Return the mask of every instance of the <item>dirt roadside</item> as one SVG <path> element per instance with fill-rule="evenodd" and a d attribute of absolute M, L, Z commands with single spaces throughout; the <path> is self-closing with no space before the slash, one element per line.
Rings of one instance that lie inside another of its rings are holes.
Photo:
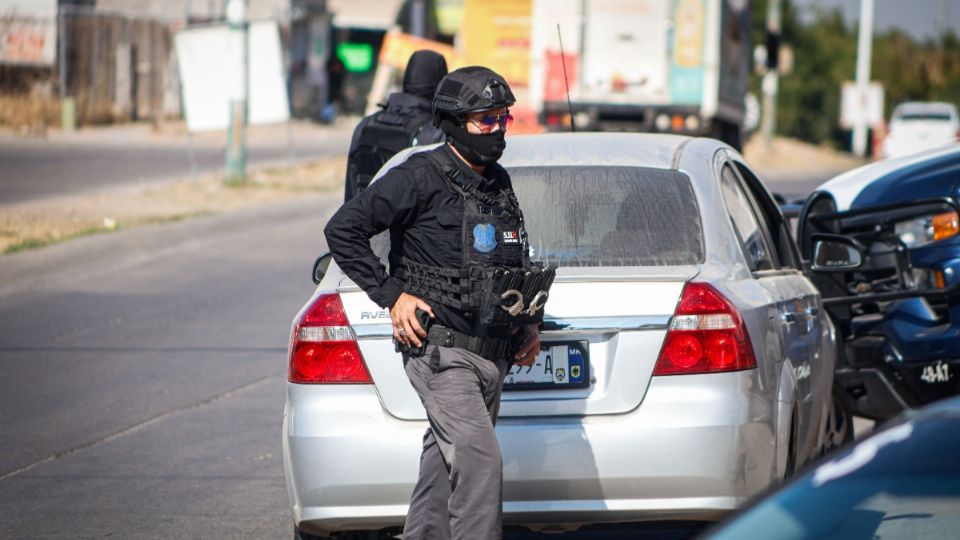
<path fill-rule="evenodd" d="M 252 172 L 248 181 L 242 184 L 228 184 L 218 177 L 176 180 L 153 186 L 118 189 L 92 194 L 60 197 L 0 206 L 0 254 L 34 248 L 80 236 L 224 212 L 342 189 L 345 170 L 345 157 L 338 156 L 304 163 L 297 166 L 262 169 Z"/>
<path fill-rule="evenodd" d="M 180 180 L 147 187 L 142 186 L 106 191 L 94 194 L 61 197 L 10 205 L 0 205 L 0 254 L 34 248 L 80 236 L 224 212 L 342 189 L 345 169 L 345 156 L 337 156 L 300 164 L 295 167 L 280 167 L 254 171 L 246 184 L 228 185 L 219 177 Z M 760 175 L 800 175 L 813 170 L 845 170 L 865 163 L 846 154 L 778 137 L 769 149 L 757 141 L 751 141 L 745 149 L 744 156 Z"/>
<path fill-rule="evenodd" d="M 758 137 L 753 137 L 746 143 L 742 154 L 749 165 L 763 178 L 771 177 L 780 178 L 818 177 L 831 176 L 839 171 L 845 171 L 866 164 L 868 161 L 846 153 L 784 137 L 775 137 L 769 147 Z"/>

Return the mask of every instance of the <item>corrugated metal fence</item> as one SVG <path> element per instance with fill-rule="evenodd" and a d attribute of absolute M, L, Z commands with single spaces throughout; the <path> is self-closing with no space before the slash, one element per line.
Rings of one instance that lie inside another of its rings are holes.
<path fill-rule="evenodd" d="M 28 55 L 26 62 L 9 54 L 0 59 L 0 124 L 14 125 L 59 124 L 61 120 L 61 100 L 74 103 L 72 118 L 79 125 L 134 120 L 156 120 L 181 114 L 179 82 L 172 36 L 180 23 L 150 18 L 96 11 L 92 6 L 60 5 L 58 13 L 39 18 L 4 15 L 6 25 L 19 24 L 26 44 L 39 46 L 45 41 L 56 41 L 56 51 L 48 57 L 44 54 Z M 12 31 L 0 32 L 9 39 Z M 44 28 L 52 28 L 46 36 Z"/>
<path fill-rule="evenodd" d="M 59 70 L 58 77 L 63 77 L 61 95 L 75 97 L 78 123 L 96 123 L 120 120 L 158 119 L 164 116 L 179 114 L 179 87 L 170 25 L 164 21 L 134 18 L 124 15 L 96 13 L 88 9 L 64 9 L 59 16 L 59 35 L 66 37 L 60 45 L 65 61 Z"/>

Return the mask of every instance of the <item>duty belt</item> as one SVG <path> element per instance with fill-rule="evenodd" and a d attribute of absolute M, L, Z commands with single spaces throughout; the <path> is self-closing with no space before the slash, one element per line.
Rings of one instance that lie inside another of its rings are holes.
<path fill-rule="evenodd" d="M 451 347 L 464 349 L 479 355 L 489 360 L 494 361 L 508 358 L 521 343 L 526 336 L 526 332 L 519 332 L 515 335 L 501 338 L 493 337 L 481 338 L 464 333 L 448 327 L 434 325 L 429 329 L 426 339 L 427 343 L 442 347 Z"/>

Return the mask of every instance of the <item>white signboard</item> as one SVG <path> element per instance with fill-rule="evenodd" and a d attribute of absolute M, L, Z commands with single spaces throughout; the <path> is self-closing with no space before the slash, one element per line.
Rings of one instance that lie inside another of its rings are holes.
<path fill-rule="evenodd" d="M 872 82 L 867 85 L 865 92 L 860 92 L 854 82 L 848 81 L 843 83 L 840 116 L 840 127 L 847 129 L 853 129 L 860 122 L 868 126 L 878 125 L 883 121 L 884 93 L 882 83 Z"/>
<path fill-rule="evenodd" d="M 230 100 L 241 94 L 242 82 L 241 72 L 242 42 L 226 25 L 179 31 L 174 38 L 182 85 L 187 126 L 191 132 L 226 129 L 229 124 Z M 279 32 L 276 21 L 262 21 L 250 23 L 248 41 L 248 124 L 280 123 L 289 120 L 289 106 L 282 60 Z"/>
<path fill-rule="evenodd" d="M 0 0 L 0 64 L 47 66 L 53 66 L 56 60 L 57 16 L 57 0 Z"/>

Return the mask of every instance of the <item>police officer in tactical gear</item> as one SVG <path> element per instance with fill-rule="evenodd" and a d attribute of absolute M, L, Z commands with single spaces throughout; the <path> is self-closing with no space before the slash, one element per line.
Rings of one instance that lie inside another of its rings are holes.
<path fill-rule="evenodd" d="M 433 125 L 432 100 L 438 83 L 447 73 L 447 65 L 443 56 L 433 51 L 420 50 L 413 53 L 408 61 L 404 74 L 401 92 L 392 93 L 380 110 L 362 119 L 354 131 L 348 156 L 345 189 L 345 202 L 349 200 L 368 186 L 372 178 L 387 160 L 402 149 L 412 146 L 442 142 L 446 137 L 439 128 Z"/>
<path fill-rule="evenodd" d="M 539 329 L 555 270 L 530 261 L 523 218 L 507 172 L 497 162 L 505 148 L 504 134 L 513 121 L 508 109 L 516 100 L 504 79 L 485 67 L 466 67 L 451 72 L 441 81 L 434 99 L 434 122 L 447 136 L 446 144 L 413 154 L 339 209 L 324 231 L 337 265 L 379 305 L 389 308 L 395 344 L 403 354 L 406 373 L 424 406 L 430 424 L 423 439 L 419 478 L 412 495 L 403 535 L 405 539 L 489 539 L 502 537 L 502 460 L 494 430 L 504 378 L 511 364 L 532 365 L 540 351 Z M 390 229 L 389 274 L 371 249 L 369 239 L 377 233 Z"/>

